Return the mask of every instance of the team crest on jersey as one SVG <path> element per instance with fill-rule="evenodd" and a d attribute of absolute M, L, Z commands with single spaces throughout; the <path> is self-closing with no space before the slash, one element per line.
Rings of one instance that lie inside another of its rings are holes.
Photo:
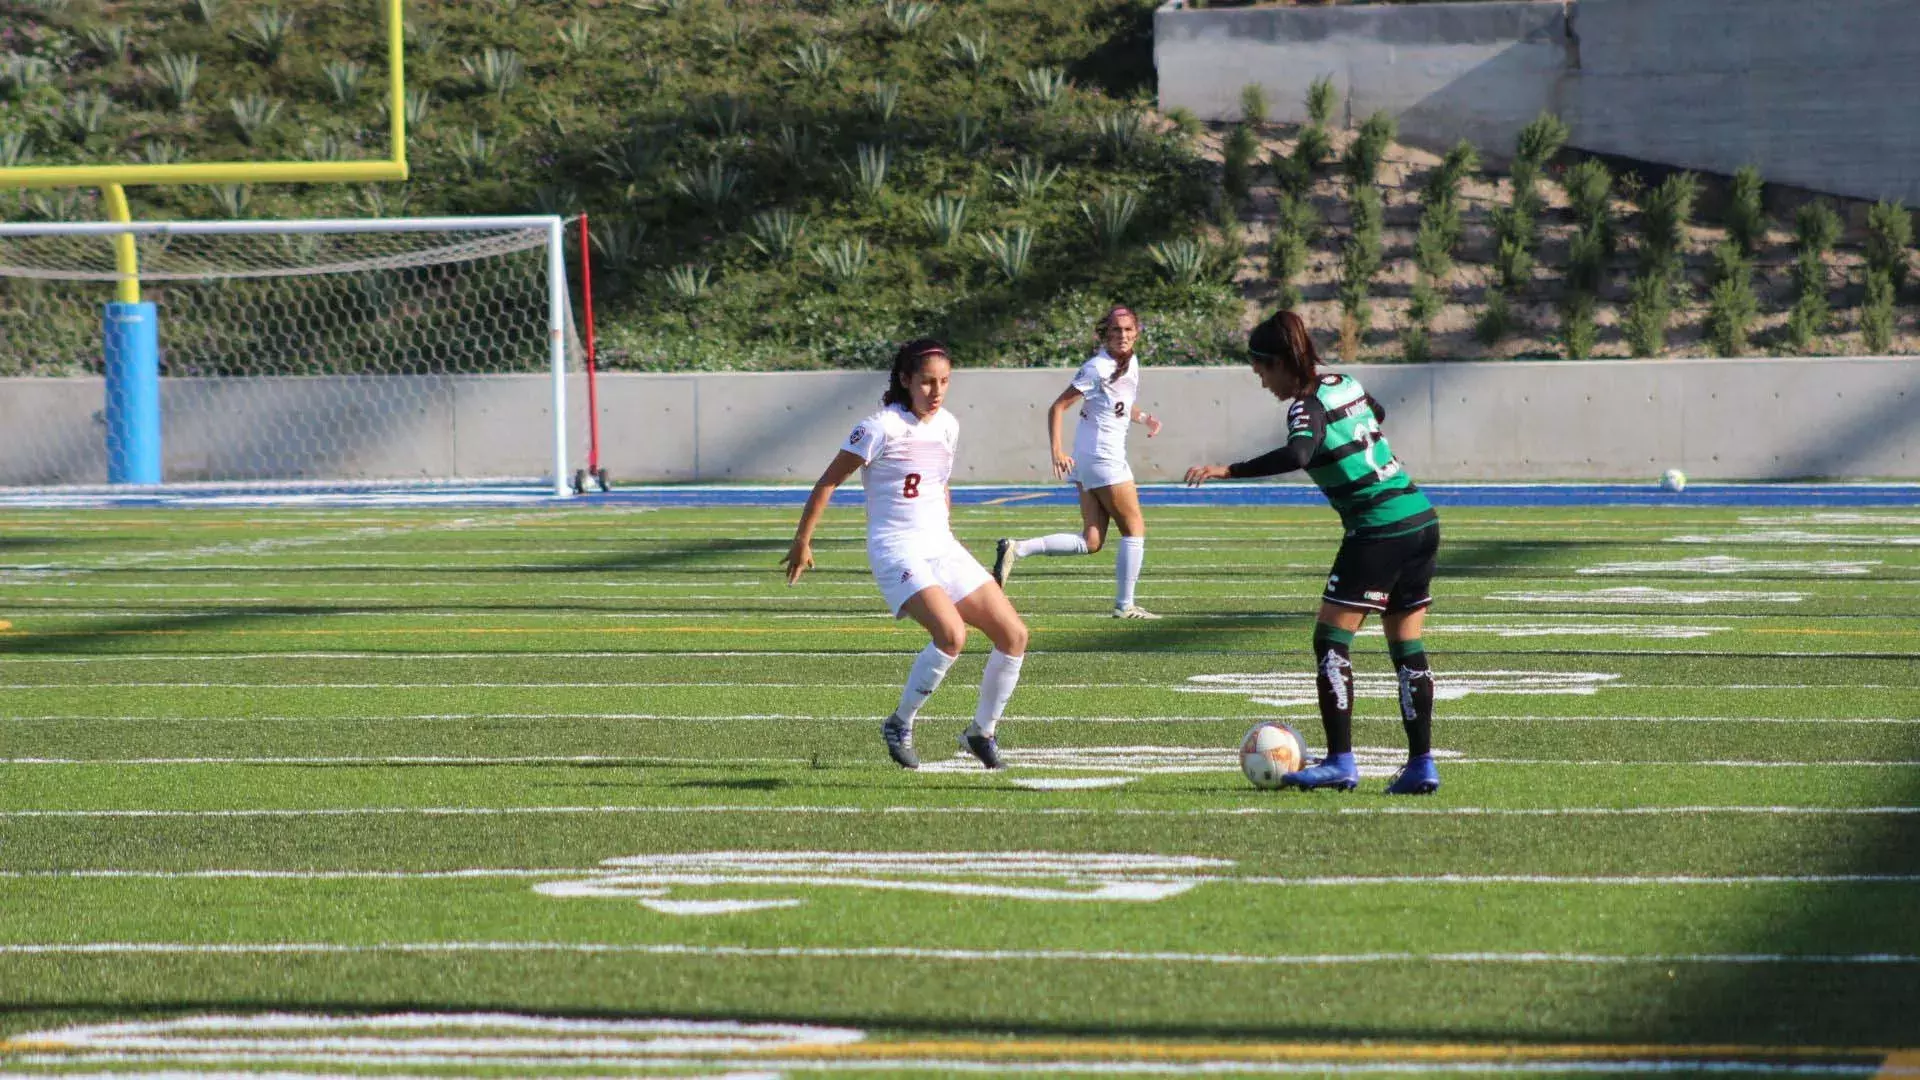
<path fill-rule="evenodd" d="M 913 573 L 910 569 L 903 571 L 900 579 L 903 583 L 912 579 Z"/>
<path fill-rule="evenodd" d="M 865 431 L 863 427 L 857 426 L 852 431 L 848 439 L 848 443 L 852 445 L 857 445 L 864 439 Z"/>

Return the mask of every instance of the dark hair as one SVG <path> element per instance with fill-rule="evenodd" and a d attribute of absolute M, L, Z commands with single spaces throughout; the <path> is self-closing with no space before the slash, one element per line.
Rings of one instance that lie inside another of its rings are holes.
<path fill-rule="evenodd" d="M 897 405 L 911 407 L 912 397 L 906 382 L 917 374 L 927 357 L 938 356 L 951 360 L 947 348 L 940 340 L 924 338 L 907 342 L 896 353 L 892 361 L 889 385 L 881 399 L 882 406 Z"/>
<path fill-rule="evenodd" d="M 1131 317 L 1135 320 L 1137 330 L 1139 326 L 1139 317 L 1130 308 L 1122 304 L 1114 304 L 1095 324 L 1096 333 L 1103 338 L 1105 334 L 1119 316 L 1124 315 Z M 1127 372 L 1132 361 L 1132 355 L 1124 359 L 1117 359 L 1113 380 L 1117 380 Z"/>
<path fill-rule="evenodd" d="M 1278 368 L 1292 379 L 1303 393 L 1317 381 L 1320 359 L 1303 320 L 1291 310 L 1281 310 L 1256 326 L 1248 335 L 1248 349 L 1254 363 L 1263 368 Z"/>

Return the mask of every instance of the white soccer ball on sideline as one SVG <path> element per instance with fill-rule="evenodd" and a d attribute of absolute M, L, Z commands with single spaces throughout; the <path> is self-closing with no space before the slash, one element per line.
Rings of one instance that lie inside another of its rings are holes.
<path fill-rule="evenodd" d="M 1242 771 L 1255 788 L 1266 789 L 1279 788 L 1282 774 L 1298 770 L 1305 764 L 1306 748 L 1299 735 L 1289 725 L 1276 721 L 1264 721 L 1251 728 L 1243 738 L 1240 749 Z"/>
<path fill-rule="evenodd" d="M 1676 493 L 1682 492 L 1686 488 L 1687 478 L 1683 471 L 1676 469 L 1668 469 L 1661 476 L 1660 485 L 1663 490 Z"/>

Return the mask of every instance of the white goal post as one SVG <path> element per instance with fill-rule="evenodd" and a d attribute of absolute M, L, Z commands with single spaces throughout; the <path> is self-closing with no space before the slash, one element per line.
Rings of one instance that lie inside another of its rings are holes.
<path fill-rule="evenodd" d="M 210 482 L 260 484 L 535 482 L 569 495 L 567 377 L 579 365 L 566 281 L 564 222 L 557 216 L 246 221 L 0 223 L 0 486 L 49 486 Z"/>

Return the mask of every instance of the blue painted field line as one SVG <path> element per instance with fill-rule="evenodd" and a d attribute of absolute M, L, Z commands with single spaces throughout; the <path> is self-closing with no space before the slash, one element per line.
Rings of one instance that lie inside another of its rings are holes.
<path fill-rule="evenodd" d="M 337 486 L 307 486 L 279 491 L 257 487 L 200 486 L 122 491 L 97 488 L 73 490 L 43 489 L 0 492 L 0 509 L 343 507 L 429 508 L 439 506 L 777 507 L 798 509 L 809 495 L 809 487 L 788 485 L 668 485 L 621 487 L 609 492 L 560 501 L 542 486 L 510 484 L 388 487 L 344 484 Z M 1436 484 L 1423 488 L 1439 507 L 1703 507 L 1920 508 L 1920 483 L 1843 483 L 1721 484 L 1701 483 L 1675 494 L 1650 484 Z M 1318 489 L 1303 483 L 1210 484 L 1197 489 L 1173 483 L 1140 485 L 1142 503 L 1161 506 L 1326 506 Z M 1066 485 L 979 485 L 954 488 L 956 505 L 1077 506 L 1076 489 Z M 836 494 L 835 503 L 860 506 L 864 498 L 857 484 L 849 484 Z"/>

